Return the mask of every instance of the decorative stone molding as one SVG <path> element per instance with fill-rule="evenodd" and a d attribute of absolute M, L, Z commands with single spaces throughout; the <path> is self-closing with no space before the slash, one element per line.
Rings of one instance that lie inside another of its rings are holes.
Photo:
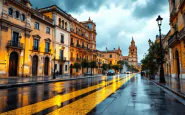
<path fill-rule="evenodd" d="M 4 24 L 0 25 L 1 30 L 5 31 L 6 33 L 8 30 L 8 26 Z"/>
<path fill-rule="evenodd" d="M 51 42 L 50 38 L 46 38 L 45 41 L 47 42 Z"/>
<path fill-rule="evenodd" d="M 34 39 L 36 39 L 40 40 L 41 37 L 37 34 L 36 35 L 32 35 Z"/>
<path fill-rule="evenodd" d="M 30 38 L 30 36 L 31 36 L 29 32 L 26 31 L 25 36 L 26 38 Z"/>

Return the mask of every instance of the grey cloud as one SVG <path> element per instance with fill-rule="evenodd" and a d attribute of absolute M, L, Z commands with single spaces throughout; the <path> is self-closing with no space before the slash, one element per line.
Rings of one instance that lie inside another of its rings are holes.
<path fill-rule="evenodd" d="M 153 16 L 164 10 L 164 7 L 168 5 L 168 0 L 146 0 L 146 5 L 136 4 L 136 5 L 133 11 L 133 16 L 137 18 L 148 18 Z"/>
<path fill-rule="evenodd" d="M 48 6 L 55 4 L 57 5 L 64 10 L 68 11 L 66 12 L 71 12 L 78 13 L 82 12 L 84 9 L 90 11 L 95 11 L 99 10 L 99 9 L 103 4 L 103 2 L 104 4 L 106 0 L 60 0 L 62 1 L 56 0 L 44 0 L 44 3 L 43 0 L 31 0 L 31 2 L 33 5 L 33 7 L 36 7 L 40 8 Z"/>

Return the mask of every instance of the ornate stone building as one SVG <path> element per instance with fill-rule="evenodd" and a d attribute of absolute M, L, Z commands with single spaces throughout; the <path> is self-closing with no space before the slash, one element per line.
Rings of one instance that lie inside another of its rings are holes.
<path fill-rule="evenodd" d="M 135 42 L 133 38 L 132 37 L 131 46 L 130 44 L 129 48 L 128 61 L 129 65 L 132 65 L 136 67 L 137 69 L 138 67 L 138 63 L 137 50 L 137 45 L 136 47 Z"/>

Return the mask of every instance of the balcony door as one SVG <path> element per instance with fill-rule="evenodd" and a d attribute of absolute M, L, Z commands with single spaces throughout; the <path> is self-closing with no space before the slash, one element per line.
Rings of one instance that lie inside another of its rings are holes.
<path fill-rule="evenodd" d="M 18 69 L 17 71 L 18 65 L 18 54 L 16 52 L 12 52 L 10 55 L 9 62 L 9 76 L 17 76 L 17 73 Z"/>
<path fill-rule="evenodd" d="M 49 58 L 47 57 L 45 58 L 44 67 L 44 74 L 47 75 L 48 75 L 48 72 L 49 68 L 48 70 L 49 66 Z"/>
<path fill-rule="evenodd" d="M 18 47 L 19 37 L 19 33 L 15 32 L 13 32 L 12 41 L 12 46 L 14 46 Z"/>
<path fill-rule="evenodd" d="M 32 61 L 32 76 L 37 76 L 38 64 L 38 56 L 36 55 L 34 55 Z"/>
<path fill-rule="evenodd" d="M 63 50 L 60 50 L 60 59 L 63 60 L 64 59 L 63 56 Z"/>

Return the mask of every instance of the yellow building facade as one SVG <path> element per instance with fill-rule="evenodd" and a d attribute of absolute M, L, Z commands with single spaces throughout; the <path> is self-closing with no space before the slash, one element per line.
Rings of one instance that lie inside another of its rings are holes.
<path fill-rule="evenodd" d="M 51 75 L 51 69 L 50 71 L 51 66 L 52 54 L 52 47 L 53 31 L 52 20 L 45 16 L 37 12 L 37 10 L 32 9 L 31 4 L 29 0 L 26 1 L 22 0 L 18 1 L 14 0 L 1 0 L 0 3 L 0 39 L 0 75 L 1 77 L 16 76 L 36 76 Z M 46 43 L 48 43 L 47 51 L 46 53 Z M 36 42 L 35 40 L 37 40 L 37 44 Z"/>
<path fill-rule="evenodd" d="M 89 20 L 84 22 L 80 22 L 76 19 L 71 16 L 70 17 L 72 21 L 71 23 L 70 34 L 70 57 L 71 67 L 73 66 L 75 62 L 80 63 L 81 63 L 82 60 L 85 59 L 89 62 L 94 61 L 96 61 L 97 57 L 96 42 L 96 25 L 89 17 Z M 90 67 L 86 72 L 85 68 L 82 72 L 81 70 L 77 71 L 73 68 L 70 69 L 70 74 L 74 75 L 78 75 L 86 73 L 88 71 L 90 71 Z M 94 74 L 97 74 L 97 69 L 95 69 L 94 72 Z M 85 73 L 82 73 L 83 72 Z"/>
<path fill-rule="evenodd" d="M 169 0 L 170 14 L 170 30 L 168 44 L 169 48 L 171 48 L 171 54 L 172 56 L 171 63 L 172 69 L 171 67 L 172 77 L 185 77 L 185 43 L 185 27 L 184 29 L 185 21 L 185 0 Z"/>
<path fill-rule="evenodd" d="M 122 52 L 119 46 L 118 49 L 113 48 L 115 49 L 113 50 L 108 50 L 108 48 L 106 48 L 106 51 L 102 51 L 103 57 L 103 58 L 107 60 L 107 63 L 112 65 L 116 65 L 118 61 L 122 60 Z"/>

